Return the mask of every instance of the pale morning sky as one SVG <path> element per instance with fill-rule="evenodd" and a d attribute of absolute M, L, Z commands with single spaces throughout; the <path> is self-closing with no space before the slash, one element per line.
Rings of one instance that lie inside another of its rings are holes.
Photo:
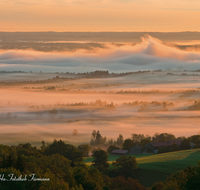
<path fill-rule="evenodd" d="M 0 0 L 0 31 L 80 31 L 156 31 L 164 31 L 168 32 L 173 31 L 200 31 L 200 0 L 123 0 Z"/>

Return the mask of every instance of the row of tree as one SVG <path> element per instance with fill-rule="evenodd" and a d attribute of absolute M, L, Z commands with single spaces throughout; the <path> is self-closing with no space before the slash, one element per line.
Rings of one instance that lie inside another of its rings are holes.
<path fill-rule="evenodd" d="M 177 137 L 174 135 L 170 133 L 156 133 L 152 136 L 141 134 L 133 134 L 132 133 L 131 138 L 124 139 L 122 135 L 120 133 L 117 139 L 118 140 L 108 139 L 107 138 L 102 136 L 99 131 L 93 130 L 91 139 L 90 144 L 91 146 L 100 147 L 108 147 L 107 150 L 108 153 L 116 149 L 130 150 L 130 148 L 134 146 L 139 145 L 141 146 L 143 151 L 145 150 L 148 152 L 152 152 L 145 146 L 149 143 L 154 142 L 161 142 L 179 140 L 181 141 L 180 147 L 175 143 L 169 146 L 163 147 L 158 148 L 158 153 L 162 153 L 181 150 L 186 150 L 191 148 L 191 143 L 195 144 L 194 145 L 193 148 L 200 148 L 200 135 L 194 135 L 187 138 L 183 136 Z"/>

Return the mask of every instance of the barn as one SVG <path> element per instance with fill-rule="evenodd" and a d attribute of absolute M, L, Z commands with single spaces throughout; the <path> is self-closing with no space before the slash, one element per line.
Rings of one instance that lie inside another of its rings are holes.
<path fill-rule="evenodd" d="M 138 145 L 136 146 L 134 146 L 130 148 L 130 154 L 141 154 L 142 152 L 142 146 Z"/>
<path fill-rule="evenodd" d="M 174 141 L 170 141 L 156 142 L 148 143 L 146 146 L 146 148 L 150 149 L 152 152 L 157 152 L 157 150 L 161 147 L 171 146 L 173 143 L 176 143 L 179 147 L 181 143 L 181 140 L 172 140 Z"/>

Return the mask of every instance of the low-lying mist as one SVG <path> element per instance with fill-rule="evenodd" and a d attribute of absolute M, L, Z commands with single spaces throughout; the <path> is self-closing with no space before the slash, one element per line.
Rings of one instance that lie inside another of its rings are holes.
<path fill-rule="evenodd" d="M 142 42 L 135 45 L 127 45 L 119 46 L 108 44 L 103 48 L 95 48 L 91 50 L 85 50 L 81 49 L 73 52 L 54 52 L 48 53 L 40 52 L 29 50 L 11 50 L 5 51 L 5 50 L 0 53 L 0 69 L 3 70 L 14 71 L 12 70 L 31 71 L 40 71 L 47 72 L 60 71 L 64 72 L 68 71 L 73 72 L 86 72 L 96 70 L 108 70 L 111 72 L 123 72 L 141 70 L 168 69 L 176 69 L 182 67 L 183 69 L 192 70 L 199 69 L 200 57 L 200 52 L 184 51 L 172 46 L 171 47 L 164 44 L 160 41 L 150 36 L 146 35 L 145 37 L 141 38 Z"/>
<path fill-rule="evenodd" d="M 121 133 L 126 139 L 135 133 L 152 135 L 156 133 L 172 133 L 178 136 L 189 136 L 199 133 L 200 114 L 200 72 L 199 68 L 200 58 L 200 53 L 193 51 L 183 51 L 174 46 L 167 46 L 162 42 L 150 36 L 142 37 L 142 42 L 135 45 L 114 45 L 108 44 L 103 48 L 98 47 L 91 49 L 66 52 L 55 52 L 47 53 L 30 50 L 15 50 L 1 51 L 0 56 L 0 133 L 1 143 L 8 144 L 16 144 L 27 141 L 37 143 L 42 141 L 51 142 L 55 139 L 60 139 L 74 143 L 89 143 L 92 131 L 99 130 L 103 136 L 115 139 Z M 73 130 L 78 130 L 78 134 L 74 135 Z"/>

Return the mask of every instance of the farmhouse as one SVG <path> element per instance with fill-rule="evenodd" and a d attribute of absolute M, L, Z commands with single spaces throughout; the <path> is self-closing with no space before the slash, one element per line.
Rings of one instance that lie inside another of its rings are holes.
<path fill-rule="evenodd" d="M 179 147 L 181 143 L 181 140 L 172 140 L 174 141 L 170 141 L 156 142 L 152 142 L 147 144 L 146 147 L 147 148 L 151 150 L 152 152 L 156 152 L 156 150 L 157 150 L 161 147 L 171 146 L 173 143 L 176 143 Z"/>
<path fill-rule="evenodd" d="M 111 154 L 118 155 L 127 155 L 128 154 L 128 150 L 122 150 L 116 149 L 112 151 L 111 150 Z"/>
<path fill-rule="evenodd" d="M 130 148 L 130 154 L 141 154 L 142 152 L 142 146 L 138 145 L 136 146 L 134 146 Z"/>

